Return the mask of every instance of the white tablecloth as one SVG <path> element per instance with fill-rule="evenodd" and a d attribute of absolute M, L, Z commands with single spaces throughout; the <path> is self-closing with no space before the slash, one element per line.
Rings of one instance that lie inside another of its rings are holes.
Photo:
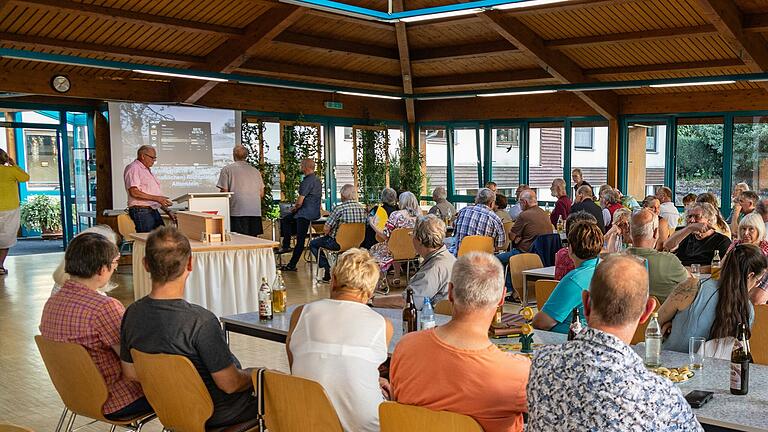
<path fill-rule="evenodd" d="M 184 298 L 190 302 L 204 307 L 219 316 L 258 311 L 258 289 L 264 276 L 271 285 L 276 275 L 276 266 L 272 249 L 262 248 L 260 249 L 245 249 L 217 251 L 193 252 L 193 269 L 186 283 Z M 133 273 L 134 295 L 136 301 L 151 292 L 151 284 L 149 274 L 144 268 L 142 261 L 145 255 L 145 242 L 135 241 L 133 248 Z"/>

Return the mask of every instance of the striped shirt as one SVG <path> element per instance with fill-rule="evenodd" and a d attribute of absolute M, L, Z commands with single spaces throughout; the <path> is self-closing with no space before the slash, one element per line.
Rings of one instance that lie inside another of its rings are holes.
<path fill-rule="evenodd" d="M 111 346 L 120 345 L 120 327 L 125 308 L 118 300 L 103 295 L 69 279 L 60 290 L 49 298 L 44 307 L 40 326 L 41 336 L 54 341 L 76 343 L 84 347 L 91 357 L 104 379 L 108 389 L 108 398 L 102 409 L 104 414 L 110 414 L 120 410 L 143 396 L 139 383 L 127 380 L 122 375 L 120 359 Z"/>
<path fill-rule="evenodd" d="M 503 247 L 506 242 L 506 234 L 500 218 L 487 206 L 483 204 L 478 204 L 463 208 L 458 213 L 455 225 L 455 235 L 456 240 L 453 246 L 449 250 L 454 256 L 457 254 L 462 240 L 465 236 L 477 235 L 482 236 L 488 236 L 494 238 L 496 248 L 499 249 Z"/>

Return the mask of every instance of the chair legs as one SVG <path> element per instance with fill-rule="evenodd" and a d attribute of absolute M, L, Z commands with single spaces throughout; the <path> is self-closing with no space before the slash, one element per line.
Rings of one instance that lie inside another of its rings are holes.
<path fill-rule="evenodd" d="M 68 432 L 72 432 L 72 429 L 74 425 L 75 417 L 76 419 L 76 414 L 73 412 L 70 418 L 66 428 L 65 431 Z"/>
<path fill-rule="evenodd" d="M 68 411 L 69 410 L 65 407 L 61 415 L 55 430 L 55 432 L 60 432 L 63 425 L 65 421 Z"/>
<path fill-rule="evenodd" d="M 116 425 L 112 425 L 111 429 L 110 427 L 110 432 L 115 432 L 117 426 Z"/>

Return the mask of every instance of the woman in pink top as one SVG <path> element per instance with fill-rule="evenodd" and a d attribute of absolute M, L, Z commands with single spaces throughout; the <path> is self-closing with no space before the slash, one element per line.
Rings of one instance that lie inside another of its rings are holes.
<path fill-rule="evenodd" d="M 557 251 L 555 258 L 555 280 L 560 280 L 568 273 L 576 267 L 568 252 L 568 247 L 566 246 Z M 571 213 L 566 220 L 566 236 L 572 225 L 581 220 L 589 221 L 596 224 L 598 222 L 593 215 L 583 211 L 580 211 L 575 213 Z"/>

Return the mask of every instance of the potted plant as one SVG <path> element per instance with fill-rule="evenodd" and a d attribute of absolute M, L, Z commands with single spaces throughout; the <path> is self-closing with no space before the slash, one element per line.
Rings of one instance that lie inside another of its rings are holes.
<path fill-rule="evenodd" d="M 29 230 L 41 231 L 43 238 L 53 238 L 62 236 L 61 206 L 59 200 L 45 195 L 38 195 L 21 205 L 20 216 L 22 225 Z"/>

